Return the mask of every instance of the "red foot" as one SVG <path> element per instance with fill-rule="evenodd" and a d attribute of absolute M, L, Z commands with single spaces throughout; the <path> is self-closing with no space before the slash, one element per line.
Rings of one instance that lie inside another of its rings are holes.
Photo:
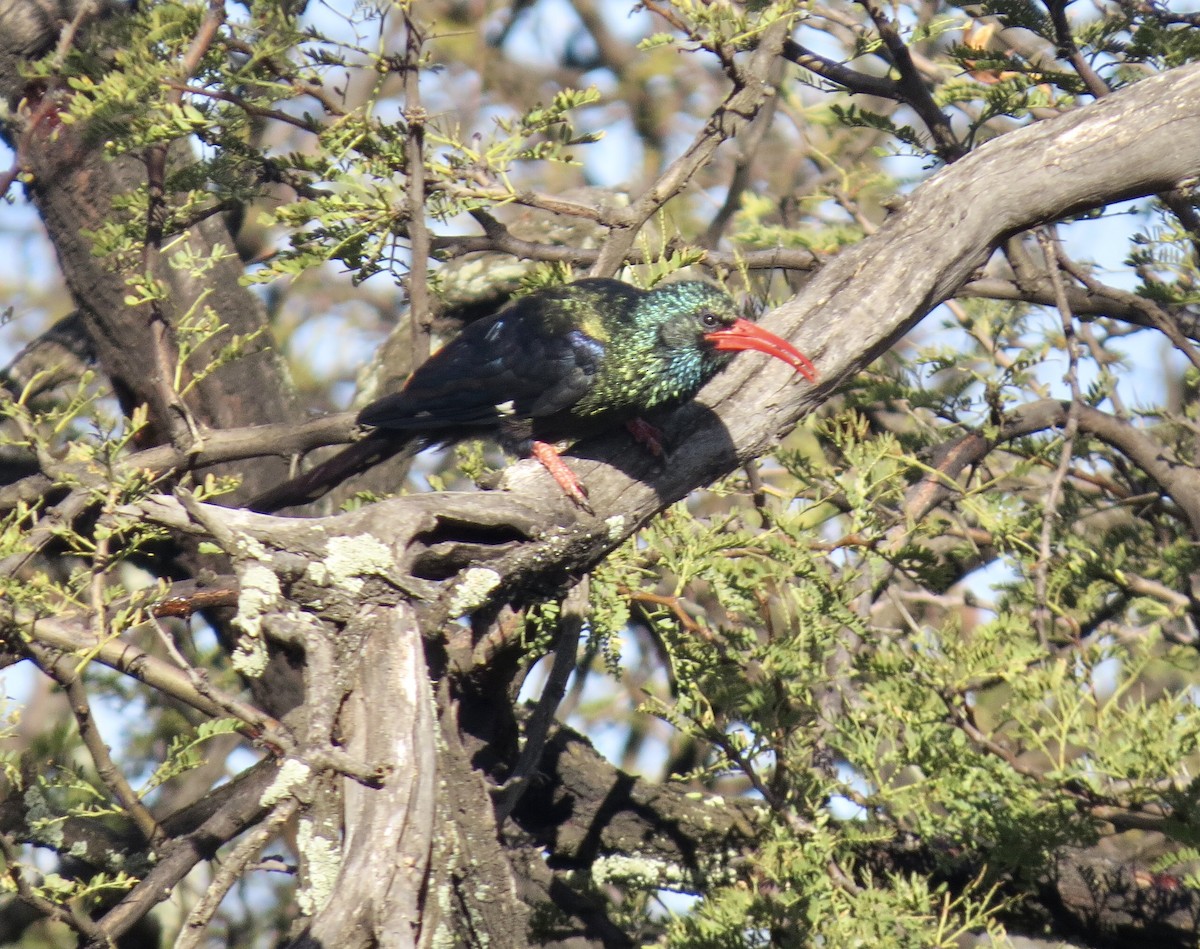
<path fill-rule="evenodd" d="M 665 457 L 665 453 L 662 443 L 662 430 L 639 417 L 626 421 L 626 428 L 637 443 L 643 445 L 654 456 L 661 459 Z"/>
<path fill-rule="evenodd" d="M 587 500 L 586 490 L 563 460 L 554 446 L 548 443 L 534 440 L 531 445 L 531 453 L 543 466 L 559 485 L 565 494 L 584 510 L 592 514 L 592 510 Z"/>

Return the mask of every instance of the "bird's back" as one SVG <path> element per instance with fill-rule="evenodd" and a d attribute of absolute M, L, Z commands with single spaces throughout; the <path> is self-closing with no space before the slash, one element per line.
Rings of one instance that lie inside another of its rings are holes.
<path fill-rule="evenodd" d="M 458 429 L 488 431 L 510 418 L 543 419 L 567 413 L 590 390 L 608 348 L 611 337 L 621 332 L 645 292 L 615 280 L 590 279 L 520 298 L 491 316 L 471 324 L 415 371 L 402 390 L 366 406 L 358 416 L 359 423 L 387 430 L 435 433 L 444 429 L 446 438 L 454 438 Z"/>

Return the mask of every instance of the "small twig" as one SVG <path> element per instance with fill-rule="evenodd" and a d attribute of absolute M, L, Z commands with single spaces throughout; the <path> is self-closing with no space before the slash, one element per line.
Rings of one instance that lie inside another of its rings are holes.
<path fill-rule="evenodd" d="M 47 918 L 61 923 L 77 931 L 89 939 L 97 939 L 101 932 L 98 926 L 85 914 L 76 910 L 73 906 L 65 907 L 35 893 L 25 875 L 18 848 L 14 841 L 6 834 L 0 832 L 0 852 L 4 856 L 7 874 L 14 886 L 19 899 Z"/>
<path fill-rule="evenodd" d="M 181 487 L 177 487 L 172 491 L 173 495 L 194 522 L 204 528 L 225 552 L 236 559 L 244 556 L 242 539 L 220 517 L 216 516 L 197 500 L 192 492 Z"/>
<path fill-rule="evenodd" d="M 99 643 L 109 639 L 107 611 L 105 600 L 110 551 L 113 533 L 104 522 L 106 518 L 102 515 L 98 524 L 101 529 L 96 532 L 96 539 L 91 558 L 89 591 L 93 634 Z M 114 490 L 111 486 L 104 506 L 106 515 L 114 501 Z"/>
<path fill-rule="evenodd" d="M 1072 779 L 1056 780 L 1048 779 L 1045 773 L 1036 767 L 1022 761 L 1018 755 L 991 737 L 977 723 L 974 709 L 957 695 L 938 691 L 938 696 L 946 707 L 950 723 L 959 728 L 979 749 L 1002 760 L 1018 774 L 1042 784 L 1052 783 L 1054 787 L 1089 807 L 1104 805 L 1120 807 L 1119 801 L 1097 794 L 1081 782 Z"/>
<path fill-rule="evenodd" d="M 1047 605 L 1048 579 L 1054 523 L 1058 516 L 1058 506 L 1065 481 L 1070 470 L 1075 440 L 1079 426 L 1079 415 L 1083 400 L 1078 378 L 1079 353 L 1073 318 L 1066 295 L 1060 269 L 1061 257 L 1056 236 L 1049 227 L 1038 231 L 1038 238 L 1054 290 L 1056 304 L 1061 318 L 1064 337 L 1064 346 L 1068 359 L 1068 368 L 1064 378 L 1070 390 L 1071 401 L 1063 431 L 1063 447 L 1057 468 L 1051 480 L 1044 505 L 1038 559 L 1035 566 L 1035 615 L 1040 643 L 1045 648 L 1049 642 L 1049 611 Z"/>
<path fill-rule="evenodd" d="M 771 86 L 777 91 L 765 103 L 746 128 L 733 138 L 737 152 L 732 176 L 720 208 L 707 227 L 698 242 L 703 248 L 715 248 L 720 242 L 723 232 L 740 208 L 746 190 L 752 186 L 753 178 L 752 173 L 756 157 L 774 121 L 779 101 L 778 88 L 783 78 L 783 62 L 777 61 L 771 65 L 769 79 Z"/>
<path fill-rule="evenodd" d="M 1111 95 L 1111 87 L 1095 71 L 1079 49 L 1076 43 L 1066 16 L 1066 8 L 1070 0 L 1048 0 L 1046 5 L 1054 25 L 1059 55 L 1068 60 L 1091 94 L 1098 99 Z M 1156 196 L 1170 209 L 1190 237 L 1194 257 L 1200 263 L 1200 218 L 1197 214 L 1191 196 L 1183 189 L 1177 189 L 1160 193 Z"/>
<path fill-rule="evenodd" d="M 36 557 L 54 540 L 62 536 L 61 531 L 69 527 L 94 502 L 90 492 L 83 487 L 74 490 L 65 498 L 39 519 L 36 525 L 22 537 L 21 550 L 0 560 L 0 577 L 14 576 Z"/>
<path fill-rule="evenodd" d="M 55 73 L 62 68 L 78 32 L 86 22 L 100 14 L 103 9 L 103 4 L 98 0 L 85 0 L 79 7 L 75 15 L 60 33 L 52 62 Z"/>
<path fill-rule="evenodd" d="M 21 166 L 19 160 L 15 158 L 7 170 L 0 174 L 0 200 L 3 200 L 10 188 L 17 179 L 21 172 Z"/>
<path fill-rule="evenodd" d="M 316 749 L 293 756 L 318 771 L 338 773 L 368 788 L 378 790 L 395 770 L 392 764 L 373 765 L 359 760 L 341 749 L 331 745 L 322 749 Z"/>
<path fill-rule="evenodd" d="M 41 472 L 57 480 L 63 480 L 64 466 L 49 450 L 46 439 L 39 432 L 32 415 L 24 405 L 17 405 L 13 395 L 5 389 L 0 388 L 0 408 L 4 408 L 9 421 L 15 426 L 34 457 Z"/>
<path fill-rule="evenodd" d="M 499 826 L 507 819 L 527 789 L 531 776 L 540 760 L 555 713 L 563 699 L 570 676 L 577 666 L 579 640 L 587 612 L 589 596 L 589 584 L 586 576 L 571 589 L 562 602 L 554 662 L 536 706 L 525 725 L 525 743 L 516 763 L 504 784 L 494 789 L 496 822 Z"/>
<path fill-rule="evenodd" d="M 309 115 L 295 116 L 281 110 L 267 108 L 253 104 L 243 97 L 227 91 L 202 87 L 192 86 L 182 82 L 168 80 L 163 85 L 181 94 L 230 103 L 236 106 L 248 115 L 258 118 L 267 119 L 289 125 L 306 132 L 317 134 L 321 133 L 321 128 Z"/>
<path fill-rule="evenodd" d="M 154 368 L 152 378 L 159 405 L 155 406 L 158 421 L 165 429 L 175 447 L 187 448 L 198 442 L 198 428 L 187 407 L 174 387 L 175 365 L 180 360 L 173 329 L 157 293 L 147 302 L 150 315 L 151 357 Z M 146 152 L 147 201 L 142 259 L 143 272 L 147 280 L 156 272 L 169 213 L 166 192 L 166 168 L 170 142 L 161 142 L 150 147 Z M 180 64 L 180 71 L 185 80 L 195 73 L 226 19 L 224 0 L 209 0 L 207 13 Z M 176 106 L 182 101 L 183 92 L 173 86 L 166 102 Z"/>
<path fill-rule="evenodd" d="M 1076 44 L 1066 16 L 1066 7 L 1070 0 L 1049 0 L 1046 4 L 1054 26 L 1059 55 L 1070 63 L 1091 94 L 1097 98 L 1103 98 L 1111 92 L 1110 87 L 1093 69 Z"/>
<path fill-rule="evenodd" d="M 789 38 L 783 45 L 782 56 L 803 68 L 826 80 L 841 86 L 848 92 L 901 102 L 905 101 L 905 96 L 897 83 L 889 79 L 858 72 L 820 55 Z"/>
<path fill-rule="evenodd" d="M 622 586 L 618 591 L 632 601 L 643 605 L 664 607 L 671 612 L 684 630 L 709 642 L 713 641 L 712 633 L 700 624 L 687 613 L 677 596 L 657 594 L 646 591 L 635 590 Z"/>
<path fill-rule="evenodd" d="M 568 263 L 578 267 L 592 267 L 600 256 L 600 249 L 540 243 L 519 238 L 511 234 L 505 226 L 481 210 L 470 212 L 485 230 L 484 235 L 434 235 L 431 240 L 431 248 L 444 258 L 453 258 L 479 252 L 498 251 L 523 259 Z M 697 263 L 728 270 L 781 270 L 812 271 L 820 265 L 822 258 L 807 248 L 780 247 L 734 253 L 705 248 L 677 238 L 671 238 L 664 249 L 668 253 L 685 253 L 689 256 L 697 255 Z M 630 264 L 643 264 L 659 258 L 659 251 L 648 253 L 634 246 L 628 251 L 626 259 Z M 547 210 L 539 204 L 526 205 L 541 210 Z M 513 203 L 525 204 L 517 198 Z M 595 220 L 595 215 L 585 218 Z"/>
<path fill-rule="evenodd" d="M 628 208 L 611 204 L 586 204 L 543 192 L 527 191 L 514 192 L 510 186 L 504 186 L 486 178 L 474 187 L 470 187 L 452 182 L 443 182 L 439 185 L 447 195 L 460 199 L 482 199 L 490 203 L 501 205 L 508 203 L 592 221 L 607 227 L 631 227 L 634 220 Z"/>
<path fill-rule="evenodd" d="M 175 361 L 180 357 L 161 303 L 156 293 L 148 304 L 151 320 L 150 328 L 152 372 L 151 376 L 158 403 L 155 407 L 155 416 L 169 434 L 172 444 L 181 448 L 188 444 L 187 431 L 189 427 L 181 423 L 187 413 L 172 385 Z M 145 159 L 147 182 L 147 207 L 145 223 L 145 238 L 142 249 L 142 267 L 145 278 L 150 279 L 160 252 L 167 212 L 165 197 L 165 174 L 167 145 L 153 145 L 148 151 Z"/>
<path fill-rule="evenodd" d="M 992 335 L 986 334 L 979 328 L 979 324 L 972 319 L 957 299 L 947 300 L 945 305 L 965 332 L 969 334 L 984 350 L 989 358 L 997 365 L 1006 370 L 1012 370 L 1016 361 L 1001 349 Z"/>
<path fill-rule="evenodd" d="M 860 895 L 865 891 L 858 885 L 841 866 L 835 858 L 830 858 L 827 863 L 826 868 L 830 877 L 839 888 L 853 895 Z"/>
<path fill-rule="evenodd" d="M 290 863 L 278 856 L 268 856 L 260 861 L 248 865 L 247 870 L 256 871 L 282 873 L 294 876 L 298 872 L 296 864 Z"/>
<path fill-rule="evenodd" d="M 11 619 L 11 629 L 20 628 L 29 641 L 23 646 L 47 661 L 51 659 L 47 649 L 69 654 L 85 652 L 97 662 L 131 677 L 209 716 L 218 717 L 227 712 L 245 723 L 250 737 L 261 738 L 272 744 L 286 744 L 286 733 L 279 722 L 254 707 L 229 699 L 227 704 L 210 697 L 196 688 L 185 672 L 121 639 L 96 640 L 82 623 L 74 625 L 64 617 L 38 618 L 19 610 Z M 9 634 L 9 625 L 0 625 L 0 633 Z"/>
<path fill-rule="evenodd" d="M 295 70 L 295 64 L 285 58 L 269 57 L 264 58 L 262 47 L 231 36 L 224 41 L 229 50 L 241 53 L 253 58 L 262 60 L 273 75 L 287 81 L 293 89 L 318 101 L 326 111 L 335 116 L 341 116 L 345 114 L 343 94 L 341 104 L 318 84 L 300 78 Z"/>
<path fill-rule="evenodd" d="M 221 576 L 210 582 L 206 582 L 204 588 L 198 588 L 197 581 L 181 581 L 170 586 L 167 591 L 166 597 L 152 607 L 152 616 L 159 618 L 187 618 L 201 611 L 218 607 L 236 607 L 239 594 L 239 585 L 236 576 Z"/>
<path fill-rule="evenodd" d="M 1042 784 L 1051 781 L 1041 770 L 1020 760 L 1019 756 L 992 738 L 980 728 L 976 720 L 974 709 L 956 696 L 938 693 L 948 712 L 951 723 L 960 729 L 981 750 L 1002 760 L 1018 774 Z M 1102 819 L 1113 820 L 1126 815 L 1132 818 L 1136 814 L 1112 796 L 1099 794 L 1081 781 L 1069 778 L 1052 780 L 1054 787 L 1077 800 L 1089 813 Z"/>
<path fill-rule="evenodd" d="M 1096 280 L 1084 269 L 1064 255 L 1060 255 L 1060 266 L 1092 293 L 1107 297 L 1135 309 L 1145 316 L 1148 323 L 1161 331 L 1185 356 L 1196 368 L 1200 370 L 1200 352 L 1184 335 L 1172 319 L 1152 300 L 1127 291 L 1105 285 Z"/>
<path fill-rule="evenodd" d="M 756 459 L 750 461 L 744 466 L 744 470 L 750 490 L 752 503 L 762 519 L 763 526 L 768 528 L 776 524 L 774 515 L 767 503 L 767 494 L 761 473 L 761 462 Z"/>
<path fill-rule="evenodd" d="M 290 798 L 277 805 L 263 823 L 245 835 L 223 859 L 208 888 L 189 913 L 175 942 L 174 949 L 195 949 L 206 940 L 206 929 L 226 895 L 248 869 L 255 869 L 250 865 L 259 852 L 297 812 L 300 803 L 294 798 Z"/>
<path fill-rule="evenodd" d="M 263 819 L 267 811 L 262 796 L 279 775 L 278 767 L 272 763 L 253 767 L 238 784 L 236 791 L 224 799 L 219 808 L 188 833 L 173 837 L 170 847 L 163 848 L 158 860 L 137 885 L 108 910 L 100 921 L 98 934 L 88 942 L 88 949 L 107 949 L 153 908 L 173 893 L 177 884 L 200 862 L 210 860 L 219 846 L 243 833 Z"/>
<path fill-rule="evenodd" d="M 432 319 L 428 286 L 428 263 L 431 250 L 429 233 L 425 218 L 426 193 L 424 160 L 426 111 L 421 103 L 419 62 L 424 38 L 407 9 L 403 14 L 406 31 L 406 43 L 404 83 L 405 106 L 404 115 L 407 131 L 406 153 L 408 206 L 407 210 L 410 251 L 409 271 L 406 282 L 409 301 L 410 326 L 412 337 L 412 365 L 417 365 L 429 357 L 431 346 Z"/>
<path fill-rule="evenodd" d="M 1093 320 L 1100 317 L 1109 317 L 1142 327 L 1157 328 L 1141 308 L 1124 302 L 1113 295 L 1102 295 L 1072 284 L 1066 288 L 1069 300 L 1076 318 Z M 958 297 L 1024 302 L 1044 306 L 1053 305 L 1053 294 L 1041 288 L 1024 286 L 1015 282 L 993 277 L 971 280 L 957 291 Z M 1200 341 L 1200 317 L 1181 308 L 1164 309 L 1160 307 L 1160 312 L 1188 338 Z M 1149 302 L 1132 295 L 1139 301 Z M 1074 277 L 1075 272 L 1068 268 Z"/>
<path fill-rule="evenodd" d="M 742 66 L 732 61 L 723 63 L 734 80 L 733 87 L 685 151 L 668 166 L 654 183 L 627 209 L 626 220 L 605 241 L 597 260 L 590 270 L 590 276 L 606 277 L 614 274 L 626 259 L 637 238 L 640 227 L 673 197 L 692 182 L 697 171 L 710 161 L 717 148 L 752 120 L 773 90 L 768 83 L 771 65 L 778 56 L 789 31 L 791 19 L 785 16 L 770 25 L 764 32 L 748 63 Z M 661 13 L 659 5 L 643 4 Z"/>
<path fill-rule="evenodd" d="M 1081 323 L 1078 329 L 1078 334 L 1086 346 L 1091 357 L 1102 370 L 1106 369 L 1110 363 L 1116 362 L 1120 359 L 1111 352 L 1105 349 L 1097 337 L 1091 324 Z M 1115 384 L 1107 394 L 1107 398 L 1112 404 L 1117 416 L 1129 418 L 1129 413 Z"/>
<path fill-rule="evenodd" d="M 1112 577 L 1112 582 L 1124 587 L 1130 592 L 1136 595 L 1155 599 L 1177 611 L 1183 611 L 1188 609 L 1192 606 L 1193 602 L 1189 597 L 1157 581 L 1121 570 L 1120 577 Z"/>
<path fill-rule="evenodd" d="M 283 422 L 206 433 L 204 443 L 194 452 L 171 445 L 162 445 L 133 453 L 122 460 L 123 471 L 146 469 L 156 478 L 174 472 L 196 469 L 223 462 L 270 456 L 287 457 L 325 446 L 352 442 L 358 430 L 352 413 L 337 413 L 297 425 Z M 86 486 L 102 489 L 113 477 L 99 478 L 87 465 L 58 462 L 54 468 L 55 476 L 70 476 L 59 479 L 85 484 L 53 509 L 64 524 L 80 514 L 92 501 Z M 32 504 L 45 497 L 51 486 L 48 476 L 39 472 L 0 489 L 0 513 L 10 511 L 21 501 Z M 5 572 L 7 560 L 0 561 L 0 576 Z"/>
<path fill-rule="evenodd" d="M 66 658 L 55 658 L 40 650 L 35 656 L 40 667 L 63 687 L 76 720 L 80 736 L 93 760 L 98 775 L 133 821 L 152 849 L 157 850 L 167 839 L 166 833 L 133 790 L 122 772 L 115 764 L 92 715 L 88 693 L 81 675 L 74 670 Z"/>
<path fill-rule="evenodd" d="M 651 0 L 644 0 L 642 6 L 647 10 L 659 16 L 691 42 L 708 49 L 717 56 L 726 72 L 737 83 L 738 77 L 733 62 L 733 51 L 723 44 L 719 45 L 707 42 L 702 34 L 696 30 L 681 16 L 668 6 Z"/>
<path fill-rule="evenodd" d="M 934 150 L 939 157 L 948 164 L 962 157 L 967 153 L 967 149 L 955 136 L 948 119 L 937 105 L 914 63 L 909 48 L 904 42 L 895 24 L 874 0 L 859 0 L 875 25 L 891 60 L 899 74 L 899 87 L 905 102 L 919 115 L 934 139 Z"/>
<path fill-rule="evenodd" d="M 213 685 L 206 675 L 191 664 L 178 648 L 172 636 L 158 620 L 157 616 L 152 616 L 151 623 L 165 649 L 186 676 L 196 692 L 233 717 L 254 728 L 254 736 L 268 742 L 282 754 L 290 753 L 294 747 L 294 743 L 281 724 L 268 716 L 260 710 L 228 694 Z"/>
<path fill-rule="evenodd" d="M 813 822 L 801 817 L 797 809 L 763 781 L 754 765 L 734 746 L 730 737 L 723 732 L 710 729 L 704 732 L 704 737 L 718 747 L 747 779 L 775 814 L 784 820 L 793 833 L 806 837 L 812 834 L 816 828 Z"/>

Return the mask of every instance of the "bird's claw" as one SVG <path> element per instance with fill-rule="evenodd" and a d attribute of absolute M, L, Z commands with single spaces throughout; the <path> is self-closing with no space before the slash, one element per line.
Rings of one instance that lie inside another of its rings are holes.
<path fill-rule="evenodd" d="M 534 440 L 531 445 L 531 453 L 554 479 L 566 495 L 578 506 L 588 514 L 595 514 L 588 501 L 586 489 L 567 465 L 552 444 Z"/>

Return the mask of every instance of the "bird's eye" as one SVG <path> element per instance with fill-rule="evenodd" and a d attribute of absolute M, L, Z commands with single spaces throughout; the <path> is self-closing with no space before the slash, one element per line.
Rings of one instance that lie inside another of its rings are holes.
<path fill-rule="evenodd" d="M 712 329 L 721 325 L 721 320 L 716 314 L 707 311 L 700 314 L 699 319 L 700 323 L 707 329 Z"/>

